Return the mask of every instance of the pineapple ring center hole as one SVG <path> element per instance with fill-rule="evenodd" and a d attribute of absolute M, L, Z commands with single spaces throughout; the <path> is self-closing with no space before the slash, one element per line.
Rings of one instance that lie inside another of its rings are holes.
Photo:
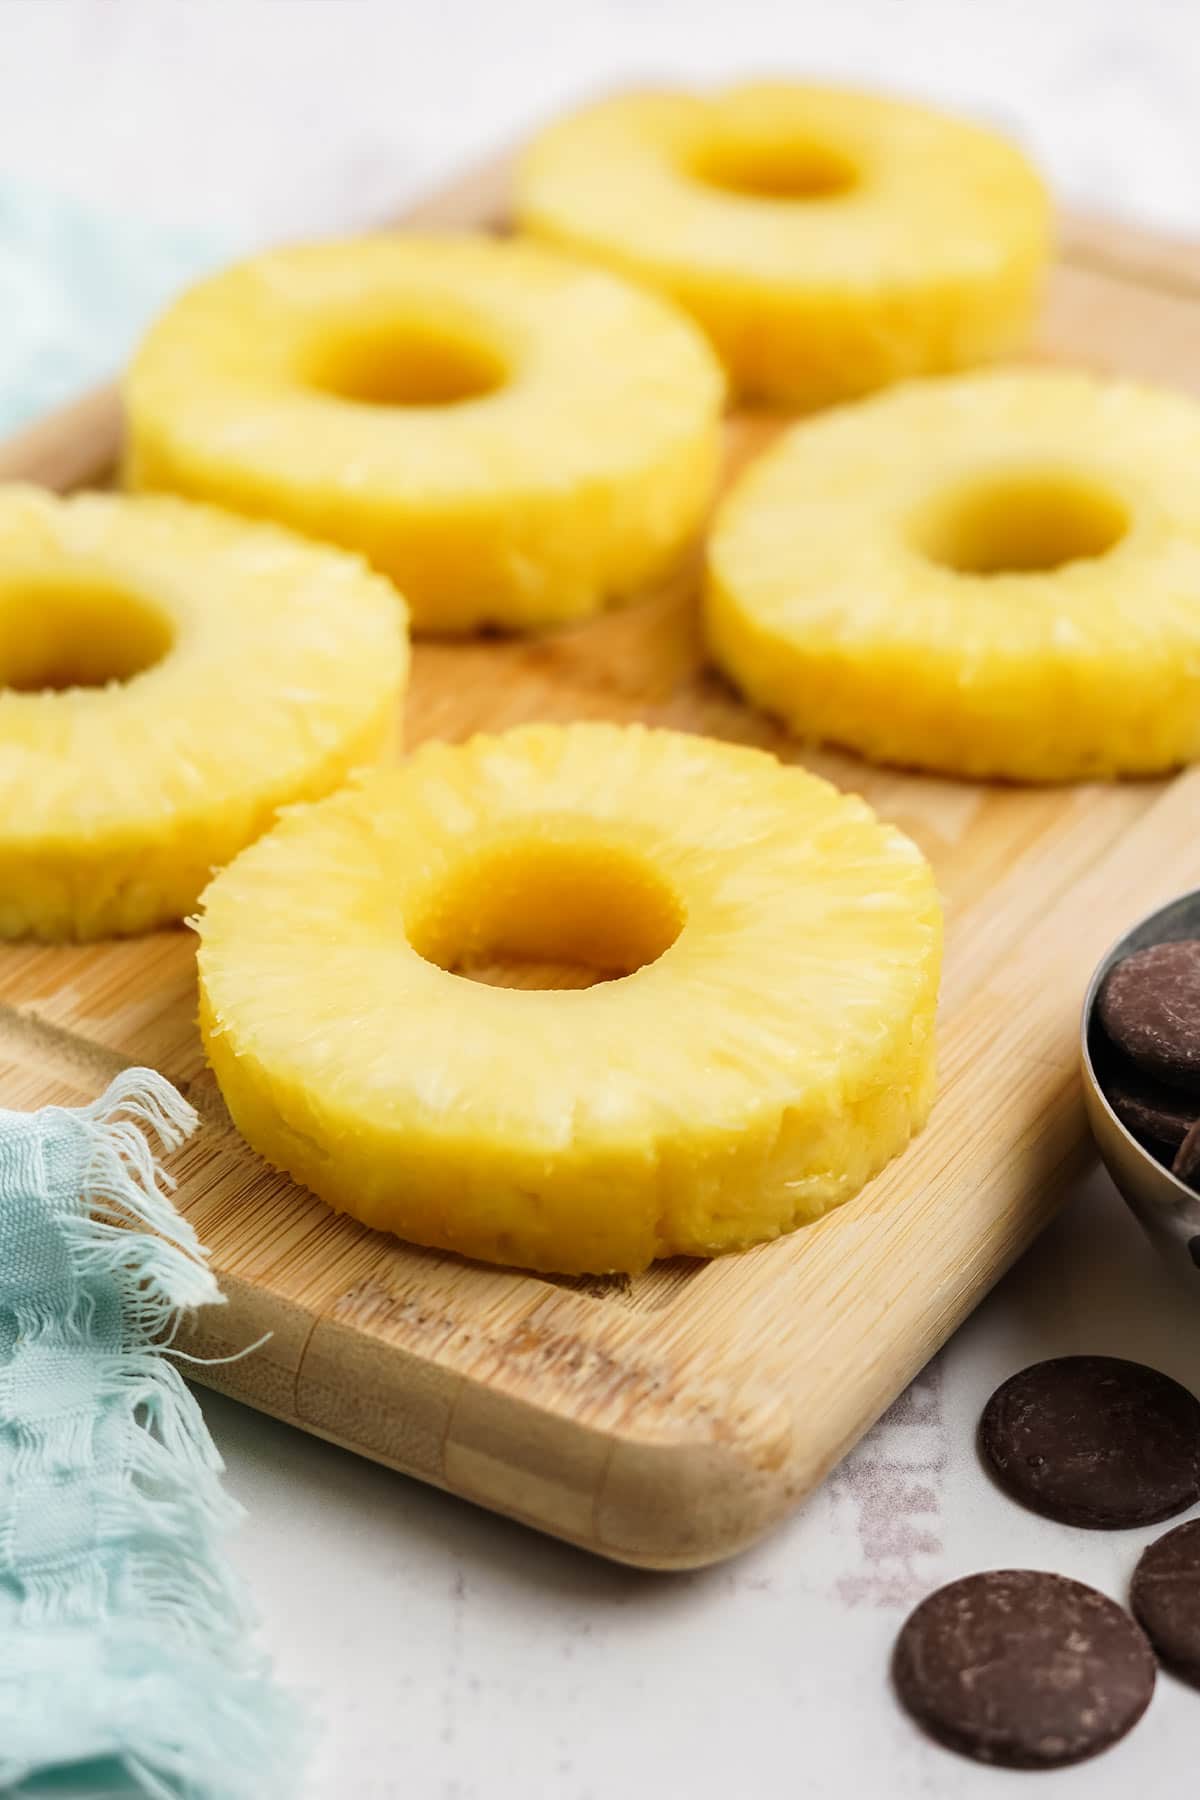
<path fill-rule="evenodd" d="M 54 585 L 34 583 L 0 590 L 0 687 L 23 693 L 65 691 L 127 682 L 161 662 L 173 647 L 174 631 L 168 619 L 150 604 L 123 591 L 96 585 Z"/>
<path fill-rule="evenodd" d="M 511 372 L 507 362 L 493 346 L 465 335 L 444 331 L 429 323 L 400 322 L 349 323 L 329 333 L 310 356 L 304 375 L 308 385 L 327 395 L 359 405 L 384 408 L 425 408 L 450 406 L 484 397 L 507 385 Z"/>
<path fill-rule="evenodd" d="M 421 957 L 450 973 L 490 985 L 529 989 L 582 988 L 621 978 L 657 960 L 677 939 L 686 918 L 679 896 L 648 861 L 622 847 L 526 842 L 471 855 L 435 884 L 407 923 L 409 942 Z"/>
<path fill-rule="evenodd" d="M 913 541 L 927 558 L 957 573 L 980 576 L 1051 572 L 1074 562 L 1098 559 L 1114 548 L 1126 534 L 1130 523 L 1128 509 L 1119 497 L 1092 478 L 1054 472 L 1018 474 L 972 482 L 924 506 L 913 523 Z"/>
<path fill-rule="evenodd" d="M 741 138 L 730 136 L 715 140 L 698 154 L 689 167 L 693 178 L 710 187 L 744 198 L 788 202 L 806 202 L 840 197 L 859 185 L 860 171 L 852 158 L 832 145 L 809 137 Z"/>

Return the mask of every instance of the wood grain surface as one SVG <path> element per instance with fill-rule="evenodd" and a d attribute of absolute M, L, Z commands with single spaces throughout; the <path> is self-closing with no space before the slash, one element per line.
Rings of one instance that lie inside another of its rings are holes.
<path fill-rule="evenodd" d="M 1077 1075 L 1077 1011 L 1093 963 L 1137 914 L 1200 881 L 1200 770 L 1166 782 L 1040 790 L 975 786 L 871 768 L 846 755 L 798 750 L 705 669 L 697 635 L 694 578 L 592 623 L 533 640 L 419 644 L 407 717 L 409 743 L 539 718 L 643 720 L 766 746 L 858 792 L 915 838 L 935 865 L 948 913 L 948 943 L 940 1033 L 941 1091 L 929 1128 L 854 1203 L 784 1241 L 712 1263 L 668 1261 L 635 1278 L 551 1281 L 415 1249 L 337 1216 L 251 1154 L 230 1125 L 197 1041 L 192 937 L 182 928 L 137 941 L 80 947 L 0 947 L 0 1103 L 19 1108 L 93 1098 L 117 1069 L 141 1061 L 164 1071 L 199 1107 L 203 1127 L 174 1163 L 181 1203 L 208 1246 L 230 1304 L 199 1316 L 186 1347 L 201 1355 L 225 1355 L 270 1330 L 264 1350 L 196 1377 L 313 1433 L 618 1560 L 662 1569 L 711 1563 L 750 1543 L 819 1482 L 1043 1226 L 1089 1152 Z M 1033 355 L 1137 375 L 1200 392 L 1200 251 L 1096 220 L 1067 219 Z M 0 448 L 0 475 L 66 488 L 107 478 L 119 451 L 119 406 L 108 389 L 91 395 Z M 501 159 L 416 210 L 421 224 L 503 226 L 508 169 Z M 732 469 L 777 429 L 764 419 L 734 417 L 727 428 Z"/>

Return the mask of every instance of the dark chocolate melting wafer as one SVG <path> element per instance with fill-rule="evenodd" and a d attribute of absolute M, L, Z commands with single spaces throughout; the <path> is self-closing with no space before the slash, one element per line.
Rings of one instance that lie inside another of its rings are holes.
<path fill-rule="evenodd" d="M 1096 1006 L 1101 1023 L 1110 1040 L 1145 1071 L 1171 1085 L 1200 1093 L 1200 940 L 1187 940 L 1150 946 L 1123 959 L 1110 971 L 1100 990 Z"/>
<path fill-rule="evenodd" d="M 987 1463 L 1008 1493 L 1033 1510 L 1063 1522 L 1092 1528 L 1111 1529 L 1151 1524 L 1171 1516 L 1200 1499 L 1200 1404 L 1188 1390 L 1159 1371 L 1123 1359 L 1076 1355 L 1038 1363 L 1006 1380 L 989 1399 L 980 1424 L 980 1448 Z"/>
<path fill-rule="evenodd" d="M 1052 1768 L 1083 1760 L 1110 1746 L 1131 1729 L 1147 1707 L 1155 1685 L 1155 1660 L 1141 1629 L 1113 1600 L 1079 1582 L 1041 1571 L 1001 1570 L 972 1575 L 943 1587 L 920 1604 L 903 1626 L 894 1652 L 893 1671 L 898 1696 L 911 1715 L 940 1742 L 981 1762 L 1016 1768 Z"/>
<path fill-rule="evenodd" d="M 1172 1172 L 1180 1179 L 1192 1187 L 1200 1187 L 1200 1120 L 1189 1129 L 1178 1150 L 1172 1164 Z"/>
<path fill-rule="evenodd" d="M 1200 1100 L 1157 1082 L 1132 1065 L 1117 1066 L 1115 1064 L 1100 1071 L 1100 1084 L 1115 1114 L 1138 1141 L 1156 1151 L 1171 1154 L 1178 1150 L 1191 1127 L 1200 1116 Z"/>
<path fill-rule="evenodd" d="M 1135 1570 L 1131 1591 L 1131 1608 L 1160 1657 L 1185 1678 L 1200 1686 L 1200 1520 L 1192 1520 L 1171 1530 L 1146 1549 Z"/>

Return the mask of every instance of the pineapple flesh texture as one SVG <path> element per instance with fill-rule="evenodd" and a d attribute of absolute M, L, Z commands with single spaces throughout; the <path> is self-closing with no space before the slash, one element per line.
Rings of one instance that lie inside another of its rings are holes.
<path fill-rule="evenodd" d="M 135 488 L 168 489 L 269 518 L 358 551 L 399 585 L 421 632 L 462 634 L 488 624 L 521 629 L 580 619 L 669 575 L 694 542 L 715 491 L 724 378 L 712 351 L 692 322 L 652 295 L 547 249 L 478 237 L 385 237 L 272 251 L 203 282 L 176 302 L 150 331 L 127 376 L 128 482 Z"/>
<path fill-rule="evenodd" d="M 709 94 L 651 93 L 608 99 L 552 126 L 533 141 L 517 168 L 517 216 L 524 229 L 642 280 L 672 297 L 704 327 L 742 395 L 807 410 L 904 378 L 957 369 L 1007 353 L 1023 339 L 1035 310 L 1050 243 L 1049 196 L 1035 170 L 1014 146 L 993 132 L 920 107 L 861 92 L 763 82 Z"/>
<path fill-rule="evenodd" d="M 187 914 L 213 871 L 269 826 L 281 805 L 329 793 L 356 767 L 378 760 L 393 744 L 408 655 L 402 607 L 390 585 L 341 552 L 324 551 L 286 533 L 176 501 L 89 494 L 64 501 L 32 487 L 0 487 L 0 938 L 85 939 L 144 931 Z"/>
<path fill-rule="evenodd" d="M 559 1272 L 636 1271 L 667 1254 L 713 1255 L 775 1237 L 847 1200 L 904 1146 L 930 1107 L 942 917 L 930 869 L 914 846 L 856 799 L 762 752 L 634 725 L 533 725 L 458 746 L 426 745 L 406 763 L 289 815 L 210 884 L 198 922 L 201 1023 L 208 1055 L 234 1120 L 254 1148 L 338 1209 L 411 1240 L 493 1262 Z M 467 978 L 495 961 L 586 965 L 605 978 L 586 988 L 519 991 Z"/>
<path fill-rule="evenodd" d="M 1184 396 L 1073 372 L 1016 370 L 916 383 L 796 426 L 747 472 L 723 505 L 710 540 L 705 630 L 713 657 L 749 697 L 803 738 L 835 742 L 879 761 L 978 778 L 1061 781 L 1159 773 L 1200 757 L 1200 406 Z"/>

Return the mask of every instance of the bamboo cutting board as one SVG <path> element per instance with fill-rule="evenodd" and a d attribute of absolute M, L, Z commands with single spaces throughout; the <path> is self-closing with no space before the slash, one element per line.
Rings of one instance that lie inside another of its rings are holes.
<path fill-rule="evenodd" d="M 1200 770 L 1169 782 L 1037 791 L 967 785 L 872 769 L 845 755 L 799 753 L 702 666 L 691 582 L 603 619 L 536 640 L 419 645 L 407 718 L 409 743 L 539 718 L 643 720 L 764 745 L 856 790 L 917 840 L 937 868 L 949 922 L 940 1040 L 941 1092 L 928 1129 L 857 1201 L 783 1242 L 712 1263 L 671 1260 L 636 1278 L 546 1280 L 415 1249 L 340 1217 L 261 1163 L 234 1133 L 204 1062 L 195 1029 L 193 940 L 183 928 L 138 941 L 79 947 L 0 947 L 0 1104 L 19 1108 L 92 1099 L 121 1066 L 144 1061 L 168 1074 L 199 1107 L 203 1127 L 174 1164 L 181 1202 L 207 1245 L 230 1304 L 200 1316 L 187 1347 L 202 1355 L 225 1355 L 270 1330 L 264 1350 L 197 1377 L 288 1422 L 612 1558 L 662 1569 L 714 1562 L 752 1541 L 818 1483 L 1045 1224 L 1088 1151 L 1077 1074 L 1077 1010 L 1092 965 L 1134 916 L 1200 880 Z M 1200 252 L 1101 223 L 1068 220 L 1035 354 L 1200 390 Z M 120 442 L 117 402 L 105 391 L 48 420 L 0 451 L 0 474 L 66 488 L 106 477 Z M 507 167 L 496 163 L 409 215 L 423 224 L 503 226 Z M 765 441 L 770 425 L 738 417 L 728 427 L 731 468 Z"/>

